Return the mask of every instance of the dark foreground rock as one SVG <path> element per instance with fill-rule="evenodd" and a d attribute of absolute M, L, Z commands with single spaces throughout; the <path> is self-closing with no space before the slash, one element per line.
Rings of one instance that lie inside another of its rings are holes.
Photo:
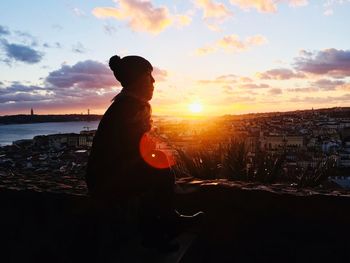
<path fill-rule="evenodd" d="M 198 189 L 190 193 L 177 195 L 177 203 L 180 211 L 191 213 L 200 209 L 206 212 L 204 224 L 196 240 L 181 262 L 350 262 L 349 226 L 350 222 L 350 198 L 346 196 L 329 195 L 314 193 L 296 194 L 240 187 L 233 187 L 228 185 L 202 182 L 197 185 Z M 127 226 L 124 215 L 114 218 L 95 209 L 88 197 L 65 194 L 28 191 L 20 191 L 1 189 L 0 194 L 1 219 L 1 245 L 0 262 L 118 262 L 113 260 L 123 242 L 134 234 Z"/>

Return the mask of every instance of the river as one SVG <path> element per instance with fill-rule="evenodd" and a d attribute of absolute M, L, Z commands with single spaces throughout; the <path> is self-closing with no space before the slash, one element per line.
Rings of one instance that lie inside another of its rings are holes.
<path fill-rule="evenodd" d="M 0 146 L 12 144 L 13 141 L 24 139 L 31 139 L 35 136 L 40 135 L 45 135 L 63 133 L 78 133 L 83 130 L 88 130 L 97 129 L 99 121 L 93 121 L 89 122 L 85 121 L 79 121 L 77 122 L 58 122 L 40 123 L 24 124 L 20 124 L 0 125 Z"/>

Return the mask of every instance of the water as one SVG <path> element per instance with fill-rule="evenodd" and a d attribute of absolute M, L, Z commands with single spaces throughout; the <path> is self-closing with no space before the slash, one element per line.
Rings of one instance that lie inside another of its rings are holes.
<path fill-rule="evenodd" d="M 83 121 L 77 122 L 56 122 L 44 123 L 22 124 L 0 125 L 0 146 L 12 144 L 13 141 L 24 139 L 31 139 L 35 136 L 40 135 L 45 135 L 63 133 L 78 133 L 83 130 L 86 130 L 86 126 L 91 130 L 97 128 L 99 121 L 93 121 L 89 122 Z"/>

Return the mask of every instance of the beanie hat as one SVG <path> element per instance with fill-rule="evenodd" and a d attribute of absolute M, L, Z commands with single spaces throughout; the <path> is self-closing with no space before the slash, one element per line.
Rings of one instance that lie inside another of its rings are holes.
<path fill-rule="evenodd" d="M 148 71 L 152 71 L 153 68 L 150 62 L 142 57 L 138 56 L 128 56 L 121 58 L 117 55 L 110 57 L 109 66 L 117 80 L 120 82 L 123 87 L 127 86 L 135 80 L 142 74 Z"/>

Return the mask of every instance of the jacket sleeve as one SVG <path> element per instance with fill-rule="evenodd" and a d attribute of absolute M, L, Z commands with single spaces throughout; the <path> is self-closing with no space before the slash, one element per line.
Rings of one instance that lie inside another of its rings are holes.
<path fill-rule="evenodd" d="M 120 119 L 119 131 L 118 133 L 120 137 L 118 141 L 123 154 L 122 158 L 126 163 L 128 165 L 133 165 L 138 163 L 142 161 L 139 149 L 140 147 L 140 142 L 143 134 L 149 131 L 151 127 L 151 123 L 150 108 L 147 104 L 136 103 L 131 105 L 126 105 L 129 107 L 122 107 L 122 113 Z"/>

